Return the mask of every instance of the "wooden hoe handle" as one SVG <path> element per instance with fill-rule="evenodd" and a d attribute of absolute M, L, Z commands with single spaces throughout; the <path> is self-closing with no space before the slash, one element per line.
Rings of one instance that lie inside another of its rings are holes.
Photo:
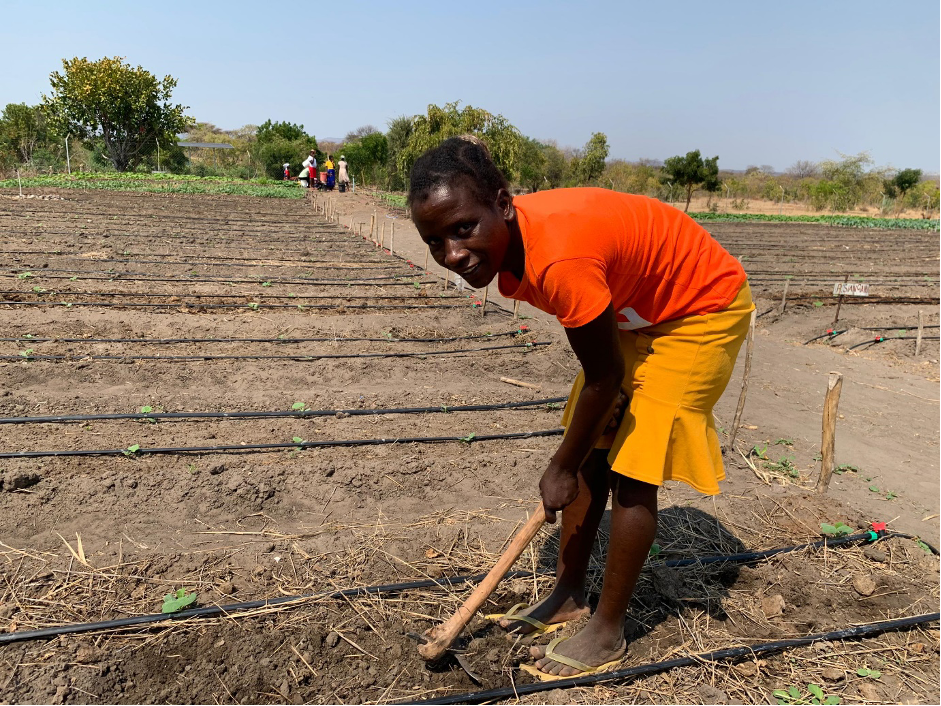
<path fill-rule="evenodd" d="M 419 646 L 418 651 L 425 660 L 432 661 L 440 659 L 494 590 L 499 582 L 517 560 L 536 535 L 546 520 L 545 509 L 541 502 L 525 525 L 514 538 L 496 564 L 463 604 L 446 622 L 426 632 L 428 642 Z"/>

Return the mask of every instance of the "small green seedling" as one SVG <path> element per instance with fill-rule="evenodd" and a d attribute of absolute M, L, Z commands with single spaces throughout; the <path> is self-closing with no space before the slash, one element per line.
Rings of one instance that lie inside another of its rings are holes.
<path fill-rule="evenodd" d="M 35 276 L 32 272 L 26 271 L 28 272 L 23 272 L 18 274 L 17 277 L 20 279 L 27 279 L 35 277 Z"/>
<path fill-rule="evenodd" d="M 881 492 L 879 488 L 875 485 L 871 485 L 868 489 L 872 492 L 877 493 Z"/>
<path fill-rule="evenodd" d="M 27 360 L 33 360 L 33 356 L 34 349 L 26 349 L 19 352 L 19 355 Z"/>
<path fill-rule="evenodd" d="M 867 668 L 860 668 L 855 672 L 858 676 L 866 678 L 870 678 L 876 680 L 880 679 L 882 675 L 881 671 L 876 670 L 872 670 Z"/>
<path fill-rule="evenodd" d="M 261 283 L 261 286 L 266 287 L 271 287 L 272 285 L 273 284 L 269 281 L 265 281 Z"/>
<path fill-rule="evenodd" d="M 34 286 L 32 289 L 33 292 L 38 293 L 46 293 L 47 291 L 46 289 L 40 286 Z"/>
<path fill-rule="evenodd" d="M 476 437 L 476 433 L 472 432 L 466 436 L 460 438 L 460 441 L 468 444 L 472 442 Z"/>
<path fill-rule="evenodd" d="M 442 405 L 441 408 L 440 408 L 443 413 L 450 413 L 450 407 L 446 405 Z"/>
<path fill-rule="evenodd" d="M 893 491 L 887 491 L 885 495 L 885 499 L 890 501 L 899 496 Z"/>
<path fill-rule="evenodd" d="M 917 545 L 924 551 L 928 554 L 932 554 L 931 548 L 924 541 L 920 540 L 916 540 Z"/>
<path fill-rule="evenodd" d="M 777 699 L 777 704 L 812 704 L 817 705 L 824 704 L 831 705 L 840 704 L 840 698 L 835 695 L 825 695 L 821 687 L 815 684 L 808 684 L 806 688 L 808 693 L 804 694 L 797 686 L 789 686 L 786 690 L 780 689 L 772 691 L 772 695 Z"/>
<path fill-rule="evenodd" d="M 819 308 L 823 306 L 823 302 L 818 300 L 814 300 L 816 301 L 813 301 L 813 306 L 817 308 Z"/>
<path fill-rule="evenodd" d="M 141 448 L 139 444 L 133 444 L 121 452 L 127 457 L 133 457 L 140 452 Z"/>
<path fill-rule="evenodd" d="M 291 409 L 294 411 L 304 411 L 306 410 L 306 406 L 304 402 L 295 402 L 294 404 L 293 402 Z"/>
<path fill-rule="evenodd" d="M 784 445 L 789 447 L 794 445 L 793 439 L 781 438 L 774 441 L 775 445 Z"/>
<path fill-rule="evenodd" d="M 851 534 L 853 529 L 841 522 L 834 523 L 836 524 L 821 523 L 820 525 L 822 534 L 831 537 L 839 537 Z"/>
<path fill-rule="evenodd" d="M 258 311 L 259 307 L 259 303 L 252 302 L 247 304 L 248 308 L 249 308 L 254 311 Z"/>
<path fill-rule="evenodd" d="M 165 595 L 161 611 L 163 613 L 175 613 L 195 603 L 197 597 L 196 593 L 187 593 L 185 589 L 179 589 L 173 593 Z"/>
<path fill-rule="evenodd" d="M 72 303 L 70 302 L 62 301 L 64 302 L 60 302 L 67 308 L 71 308 L 72 307 Z"/>
<path fill-rule="evenodd" d="M 653 543 L 648 553 L 649 557 L 655 557 L 661 553 L 661 548 L 658 543 Z"/>
<path fill-rule="evenodd" d="M 153 406 L 143 406 L 139 409 L 141 414 L 149 414 L 154 412 Z M 146 419 L 140 421 L 146 421 L 147 423 L 156 424 L 158 420 L 151 418 Z"/>
<path fill-rule="evenodd" d="M 849 464 L 841 464 L 835 468 L 833 472 L 839 475 L 841 475 L 846 472 L 857 472 L 860 470 L 856 466 Z M 819 458 L 814 460 L 820 460 Z"/>
<path fill-rule="evenodd" d="M 293 438 L 292 436 L 292 441 L 297 444 L 303 444 L 308 443 L 304 439 L 298 436 L 294 436 Z"/>
<path fill-rule="evenodd" d="M 553 402 L 551 402 L 546 404 L 546 408 L 549 410 L 558 410 L 562 409 L 562 407 L 561 403 Z"/>
<path fill-rule="evenodd" d="M 767 470 L 775 471 L 787 474 L 790 478 L 799 478 L 799 471 L 793 464 L 793 457 L 783 456 L 778 461 L 773 463 L 769 462 L 764 465 Z"/>
<path fill-rule="evenodd" d="M 754 445 L 751 450 L 751 454 L 756 456 L 761 459 L 765 459 L 767 458 L 766 454 L 768 446 L 766 445 L 762 446 Z"/>
<path fill-rule="evenodd" d="M 191 474 L 195 474 L 197 471 L 197 465 L 194 463 L 191 463 L 187 464 L 187 469 Z"/>

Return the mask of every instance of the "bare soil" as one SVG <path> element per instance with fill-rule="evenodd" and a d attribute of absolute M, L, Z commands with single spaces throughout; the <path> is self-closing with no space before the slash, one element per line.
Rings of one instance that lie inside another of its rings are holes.
<path fill-rule="evenodd" d="M 579 367 L 555 321 L 524 306 L 514 321 L 511 304 L 489 291 L 486 316 L 474 304 L 483 294 L 444 285 L 408 221 L 367 194 L 335 194 L 299 202 L 231 197 L 49 191 L 60 198 L 0 201 L 4 266 L 0 328 L 0 361 L 0 417 L 139 412 L 286 410 L 299 401 L 312 410 L 430 406 L 442 411 L 424 414 L 236 420 L 108 421 L 61 424 L 0 424 L 0 451 L 174 447 L 316 440 L 482 435 L 556 428 L 561 411 L 549 408 L 450 413 L 445 408 L 564 396 Z M 939 561 L 910 540 L 783 555 L 759 564 L 666 569 L 660 559 L 733 553 L 813 541 L 825 520 L 864 529 L 872 519 L 938 541 L 938 345 L 930 340 L 915 361 L 910 340 L 878 344 L 858 355 L 806 339 L 825 331 L 836 307 L 820 295 L 844 274 L 867 276 L 883 297 L 937 299 L 937 236 L 759 224 L 716 224 L 711 229 L 749 269 L 761 312 L 778 303 L 782 277 L 793 273 L 792 292 L 809 297 L 761 319 L 740 448 L 727 457 L 729 480 L 716 500 L 671 483 L 662 492 L 658 547 L 630 609 L 628 666 L 731 645 L 749 644 L 937 610 Z M 164 594 L 185 587 L 207 605 L 486 571 L 537 499 L 536 483 L 557 438 L 214 453 L 0 459 L 0 632 L 160 612 Z M 449 616 L 468 593 L 459 587 L 344 599 L 319 598 L 244 614 L 0 646 L 0 701 L 38 703 L 383 702 L 479 689 L 459 667 L 428 670 L 408 637 Z M 819 682 L 846 701 L 935 703 L 938 699 L 938 630 L 935 625 L 869 640 L 825 643 L 760 660 L 679 670 L 621 685 L 542 693 L 527 702 L 768 702 L 774 689 Z M 468 664 L 487 688 L 527 681 L 517 668 L 526 653 L 478 616 L 461 644 Z M 837 461 L 847 466 L 824 497 L 813 493 L 823 393 L 830 368 L 845 372 Z M 558 531 L 548 527 L 516 566 L 530 576 L 504 581 L 488 603 L 488 612 L 537 599 L 549 588 Z M 856 325 L 911 325 L 920 306 L 936 325 L 937 306 L 891 302 L 844 305 L 841 320 Z M 374 214 L 396 227 L 394 256 L 349 232 Z M 87 339 L 237 338 L 265 342 L 107 343 Z M 727 432 L 738 393 L 737 376 L 715 414 Z M 405 351 L 426 357 L 326 358 L 317 356 Z M 340 207 L 340 227 L 316 214 L 327 198 Z M 406 343 L 394 339 L 489 335 L 485 339 Z M 220 355 L 291 356 L 283 359 L 212 359 Z M 501 376 L 538 384 L 538 390 L 506 385 Z M 602 533 L 592 589 L 600 590 Z M 521 347 L 477 352 L 466 350 L 495 344 Z M 878 679 L 857 675 L 862 666 L 882 672 Z M 332 340 L 291 344 L 298 337 Z"/>

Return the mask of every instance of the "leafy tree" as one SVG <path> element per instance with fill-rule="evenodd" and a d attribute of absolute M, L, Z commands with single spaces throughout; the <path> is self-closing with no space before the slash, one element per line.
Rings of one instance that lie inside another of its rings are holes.
<path fill-rule="evenodd" d="M 718 156 L 703 160 L 699 150 L 694 150 L 682 156 L 671 157 L 664 161 L 662 180 L 680 186 L 686 190 L 686 203 L 684 211 L 688 211 L 693 192 L 698 188 L 711 192 L 718 191 L 721 186 L 721 181 L 718 174 Z"/>
<path fill-rule="evenodd" d="M 387 187 L 392 190 L 406 190 L 407 172 L 402 171 L 399 167 L 399 156 L 406 148 L 413 129 L 413 118 L 403 115 L 389 121 L 386 135 L 388 148 L 387 173 Z"/>
<path fill-rule="evenodd" d="M 171 104 L 172 92 L 178 81 L 169 75 L 160 80 L 140 66 L 133 68 L 120 57 L 106 58 L 96 61 L 78 57 L 63 61 L 64 72 L 53 72 L 50 76 L 52 95 L 42 97 L 53 127 L 60 133 L 74 135 L 89 145 L 100 140 L 105 155 L 116 170 L 122 172 L 134 169 L 143 159 L 156 150 L 157 139 L 168 142 L 175 140 L 176 134 L 184 131 L 194 121 L 185 114 L 187 106 Z"/>
<path fill-rule="evenodd" d="M 32 166 L 37 150 L 47 148 L 54 137 L 48 127 L 46 117 L 40 106 L 29 106 L 25 104 L 8 104 L 0 116 L 0 151 L 8 162 Z"/>
<path fill-rule="evenodd" d="M 458 101 L 443 106 L 429 105 L 427 114 L 413 117 L 412 132 L 404 149 L 400 151 L 397 158 L 399 169 L 407 174 L 418 157 L 427 150 L 436 146 L 446 139 L 465 134 L 472 134 L 482 139 L 487 144 L 496 165 L 510 181 L 515 181 L 518 175 L 523 138 L 519 131 L 502 116 L 469 105 L 460 110 Z"/>
<path fill-rule="evenodd" d="M 378 131 L 366 135 L 344 145 L 343 152 L 349 165 L 349 169 L 354 175 L 358 175 L 362 183 L 376 182 L 378 173 L 388 160 L 389 152 L 387 137 Z"/>
<path fill-rule="evenodd" d="M 579 183 L 585 185 L 589 184 L 602 174 L 609 151 L 605 133 L 593 133 L 590 139 L 586 144 L 579 160 Z"/>
<path fill-rule="evenodd" d="M 560 188 L 564 183 L 567 166 L 567 157 L 554 141 L 550 141 L 542 146 L 542 152 L 546 158 L 545 177 L 544 181 L 549 188 Z"/>
<path fill-rule="evenodd" d="M 540 144 L 537 140 L 530 138 L 524 138 L 522 151 L 521 151 L 519 172 L 520 176 L 520 184 L 527 188 L 532 192 L 538 191 L 548 180 L 546 174 L 548 163 L 544 145 Z"/>
<path fill-rule="evenodd" d="M 344 138 L 343 143 L 351 142 L 371 134 L 380 132 L 376 127 L 370 124 L 367 124 L 356 129 L 348 133 Z"/>
<path fill-rule="evenodd" d="M 283 163 L 289 163 L 293 174 L 301 170 L 301 164 L 311 150 L 315 151 L 319 165 L 323 160 L 323 155 L 317 149 L 317 139 L 304 133 L 304 126 L 286 122 L 273 122 L 270 119 L 257 128 L 255 143 L 251 148 L 251 157 L 261 165 L 268 178 L 279 179 L 283 175 Z"/>

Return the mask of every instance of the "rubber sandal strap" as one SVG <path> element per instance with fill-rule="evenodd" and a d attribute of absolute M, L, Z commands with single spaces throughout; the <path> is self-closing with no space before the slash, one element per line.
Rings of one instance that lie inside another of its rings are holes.
<path fill-rule="evenodd" d="M 584 674 L 590 674 L 600 669 L 600 667 L 591 666 L 569 657 L 556 653 L 553 648 L 569 638 L 563 637 L 558 637 L 549 642 L 545 651 L 545 657 L 553 660 L 559 663 L 578 670 Z"/>
<path fill-rule="evenodd" d="M 501 615 L 487 616 L 490 619 L 496 620 L 501 619 L 524 622 L 534 627 L 538 630 L 544 632 L 548 631 L 553 627 L 531 617 L 517 614 L 517 610 L 530 607 L 525 603 L 518 603 L 512 607 L 505 613 Z"/>

